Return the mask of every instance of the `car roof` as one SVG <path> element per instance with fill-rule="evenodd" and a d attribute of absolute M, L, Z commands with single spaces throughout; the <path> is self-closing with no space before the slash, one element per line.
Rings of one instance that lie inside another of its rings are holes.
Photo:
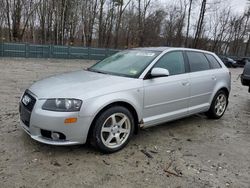
<path fill-rule="evenodd" d="M 191 51 L 210 53 L 214 53 L 212 52 L 203 50 L 190 48 L 178 47 L 166 47 L 162 46 L 164 47 L 159 46 L 161 47 L 144 47 L 134 48 L 132 49 L 139 50 L 145 50 L 154 51 L 158 51 L 162 52 L 168 50 L 172 50 L 170 49 L 177 50 Z"/>
<path fill-rule="evenodd" d="M 162 52 L 168 49 L 170 49 L 170 47 L 141 47 L 137 48 L 132 48 L 138 50 L 143 50 L 156 51 L 161 51 Z"/>

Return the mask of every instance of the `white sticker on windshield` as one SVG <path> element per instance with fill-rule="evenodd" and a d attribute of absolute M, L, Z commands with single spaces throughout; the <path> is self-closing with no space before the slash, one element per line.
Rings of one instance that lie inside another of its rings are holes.
<path fill-rule="evenodd" d="M 151 57 L 155 55 L 155 53 L 139 52 L 135 54 L 137 55 L 135 56 L 144 56 Z"/>
<path fill-rule="evenodd" d="M 128 72 L 131 74 L 136 75 L 137 74 L 137 70 L 133 70 L 133 69 Z"/>

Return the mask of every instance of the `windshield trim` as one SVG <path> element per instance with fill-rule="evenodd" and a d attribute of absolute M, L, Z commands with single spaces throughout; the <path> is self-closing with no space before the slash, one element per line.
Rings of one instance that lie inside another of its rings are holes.
<path fill-rule="evenodd" d="M 117 73 L 105 71 L 98 71 L 94 69 L 92 69 L 91 67 L 87 69 L 87 71 L 92 72 L 103 74 L 117 76 L 119 76 L 131 78 L 137 78 L 135 77 L 134 77 L 124 74 Z"/>

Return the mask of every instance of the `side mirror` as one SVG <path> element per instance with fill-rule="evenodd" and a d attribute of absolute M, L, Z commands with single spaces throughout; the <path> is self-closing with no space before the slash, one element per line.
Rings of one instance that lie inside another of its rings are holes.
<path fill-rule="evenodd" d="M 161 68 L 153 68 L 151 71 L 151 77 L 154 77 L 152 78 L 157 77 L 165 77 L 170 75 L 169 71 L 167 69 Z"/>

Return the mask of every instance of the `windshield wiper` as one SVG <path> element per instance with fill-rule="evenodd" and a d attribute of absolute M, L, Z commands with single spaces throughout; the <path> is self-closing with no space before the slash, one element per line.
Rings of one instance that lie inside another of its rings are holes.
<path fill-rule="evenodd" d="M 104 74 L 109 74 L 101 71 L 100 71 L 88 68 L 87 70 L 91 72 L 94 72 Z"/>

